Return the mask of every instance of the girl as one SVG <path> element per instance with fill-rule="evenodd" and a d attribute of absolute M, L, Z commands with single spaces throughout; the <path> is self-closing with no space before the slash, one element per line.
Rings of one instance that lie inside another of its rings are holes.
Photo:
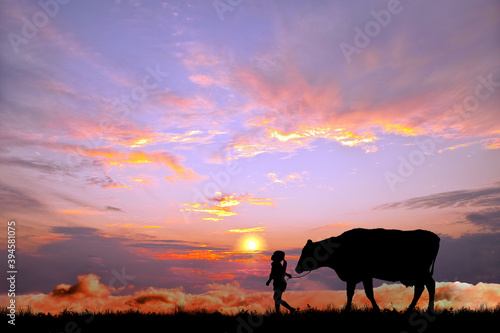
<path fill-rule="evenodd" d="M 292 276 L 286 272 L 287 263 L 285 259 L 285 253 L 282 251 L 275 251 L 271 257 L 272 262 L 271 266 L 272 266 L 268 281 L 266 283 L 267 287 L 273 279 L 273 285 L 274 293 L 273 297 L 275 304 L 276 313 L 280 315 L 280 305 L 282 305 L 289 310 L 291 314 L 296 310 L 293 308 L 286 302 L 281 299 L 282 295 L 286 288 L 287 284 L 285 280 L 285 276 L 291 278 Z M 281 261 L 283 261 L 283 265 L 281 265 Z"/>

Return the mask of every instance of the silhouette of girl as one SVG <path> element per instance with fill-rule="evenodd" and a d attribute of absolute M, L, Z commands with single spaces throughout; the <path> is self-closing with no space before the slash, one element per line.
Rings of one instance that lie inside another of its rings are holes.
<path fill-rule="evenodd" d="M 267 287 L 273 279 L 273 285 L 274 293 L 273 298 L 275 302 L 275 308 L 278 315 L 280 312 L 280 305 L 282 305 L 286 308 L 292 313 L 296 310 L 292 307 L 282 299 L 282 295 L 286 288 L 287 284 L 284 276 L 291 278 L 292 276 L 286 272 L 287 263 L 285 259 L 285 253 L 282 251 L 275 251 L 271 257 L 272 262 L 271 266 L 272 266 L 268 281 L 266 283 Z M 282 266 L 281 261 L 284 261 Z"/>

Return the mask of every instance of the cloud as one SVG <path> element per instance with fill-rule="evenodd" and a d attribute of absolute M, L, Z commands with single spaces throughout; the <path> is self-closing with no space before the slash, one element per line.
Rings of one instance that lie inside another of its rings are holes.
<path fill-rule="evenodd" d="M 381 205 L 374 208 L 375 209 L 395 209 L 400 208 L 411 209 L 434 208 L 462 207 L 487 206 L 500 206 L 500 184 L 496 183 L 494 186 L 483 188 L 468 190 L 459 190 L 434 194 L 422 197 L 413 198 L 405 200 Z"/>
<path fill-rule="evenodd" d="M 121 152 L 117 150 L 109 148 L 96 148 L 82 151 L 85 155 L 99 159 L 107 166 L 134 166 L 148 164 L 158 164 L 163 165 L 174 171 L 174 175 L 165 177 L 165 179 L 172 183 L 175 179 L 188 180 L 193 180 L 202 178 L 191 169 L 183 166 L 180 161 L 179 157 L 175 156 L 163 151 L 155 151 L 151 152 L 139 151 L 134 151 L 127 153 Z"/>
<path fill-rule="evenodd" d="M 228 230 L 228 232 L 233 233 L 249 233 L 258 232 L 262 232 L 264 231 L 266 227 L 254 227 L 254 228 L 236 229 L 232 229 Z"/>
<path fill-rule="evenodd" d="M 242 203 L 248 203 L 249 205 L 270 206 L 275 206 L 274 202 L 275 198 L 253 198 L 253 195 L 249 194 L 242 194 L 238 195 L 234 194 L 223 194 L 220 192 L 216 192 L 216 196 L 204 199 L 209 202 L 200 203 L 196 202 L 192 203 L 184 203 L 181 205 L 189 207 L 179 210 L 182 212 L 193 212 L 214 215 L 217 217 L 202 217 L 203 220 L 207 220 L 218 221 L 223 219 L 225 217 L 239 215 L 233 210 Z"/>
<path fill-rule="evenodd" d="M 478 143 L 477 141 L 473 141 L 475 142 L 470 142 L 462 144 L 459 144 L 454 146 L 450 146 L 442 149 L 437 152 L 442 153 L 447 150 L 454 150 L 456 149 L 465 147 Z"/>
<path fill-rule="evenodd" d="M 190 260 L 216 262 L 255 262 L 264 258 L 257 256 L 253 253 L 248 253 L 240 251 L 224 251 L 200 248 L 200 249 L 194 250 L 180 250 L 152 251 L 140 251 L 145 255 L 151 258 L 158 260 L 172 261 L 173 260 L 183 260 L 181 261 Z"/>
<path fill-rule="evenodd" d="M 99 282 L 99 277 L 94 274 L 90 274 L 86 275 L 81 275 L 77 277 L 79 282 L 72 286 L 65 284 L 60 284 L 49 294 L 55 298 L 62 297 L 72 297 L 76 298 L 97 297 L 101 297 L 109 295 L 110 291 L 107 286 L 104 285 Z"/>
<path fill-rule="evenodd" d="M 168 112 L 174 117 L 178 117 L 184 121 L 185 125 L 191 123 L 201 126 L 202 124 L 199 120 L 205 116 L 213 114 L 217 110 L 216 103 L 212 100 L 210 96 L 196 95 L 189 95 L 187 97 L 171 92 L 165 92 L 167 93 L 156 94 L 155 97 L 156 107 L 160 106 L 160 107 Z"/>
<path fill-rule="evenodd" d="M 89 177 L 88 176 L 86 180 L 88 185 L 95 185 L 100 187 L 104 189 L 126 188 L 127 188 L 131 187 L 121 184 L 117 183 L 110 177 L 106 175 L 107 176 L 101 177 L 95 176 Z"/>
<path fill-rule="evenodd" d="M 224 55 L 208 43 L 197 42 L 184 45 L 186 49 L 195 49 L 198 56 L 189 58 L 191 77 L 202 81 L 200 66 L 224 87 L 228 87 L 239 97 L 237 107 L 244 119 L 243 128 L 234 129 L 233 136 L 225 148 L 228 159 L 245 158 L 267 153 L 291 152 L 301 149 L 314 149 L 313 144 L 316 140 L 327 140 L 373 152 L 388 134 L 408 137 L 439 134 L 449 138 L 483 138 L 490 141 L 485 147 L 497 148 L 499 123 L 495 116 L 499 95 L 495 92 L 488 100 L 480 101 L 479 111 L 462 118 L 455 109 L 455 105 L 462 105 L 467 97 L 474 97 L 479 76 L 487 77 L 498 64 L 486 55 L 498 52 L 498 45 L 486 31 L 495 31 L 499 23 L 492 19 L 489 12 L 497 12 L 497 6 L 492 4 L 481 8 L 479 12 L 489 18 L 477 25 L 477 11 L 474 15 L 469 4 L 452 9 L 446 29 L 435 29 L 442 25 L 442 18 L 437 15 L 444 5 L 434 4 L 432 10 L 414 2 L 400 15 L 405 23 L 396 30 L 386 30 L 356 56 L 355 63 L 348 65 L 338 46 L 342 41 L 352 43 L 354 38 L 353 25 L 365 26 L 369 8 L 357 6 L 351 10 L 342 9 L 335 3 L 321 5 L 321 11 L 317 13 L 318 5 L 303 3 L 279 17 L 272 16 L 276 33 L 268 37 L 268 45 L 253 53 L 254 64 L 235 60 L 233 54 Z M 482 45 L 472 36 L 487 35 L 491 43 Z M 333 29 L 331 24 L 317 25 L 324 20 L 338 22 Z M 420 23 L 423 14 L 428 24 L 423 31 Z M 453 38 L 458 33 L 467 37 L 460 42 Z M 493 81 L 498 82 L 497 72 Z M 182 56 L 189 57 L 187 50 Z M 225 114 L 224 121 L 231 115 Z M 232 69 L 223 71 L 221 67 Z"/>
<path fill-rule="evenodd" d="M 469 213 L 464 216 L 470 222 L 477 226 L 482 227 L 483 230 L 490 230 L 495 232 L 500 231 L 500 208 L 491 208 L 493 209 L 481 210 L 483 211 Z"/>
<path fill-rule="evenodd" d="M 103 209 L 106 211 L 119 212 L 123 212 L 121 213 L 125 212 L 120 208 L 111 206 L 107 206 Z"/>
<path fill-rule="evenodd" d="M 312 143 L 318 139 L 325 139 L 337 141 L 342 145 L 352 147 L 359 146 L 366 152 L 373 152 L 377 150 L 373 144 L 378 138 L 368 131 L 357 133 L 340 128 L 332 128 L 323 125 L 313 126 L 300 125 L 299 130 L 285 131 L 278 129 L 270 128 L 266 119 L 263 125 L 254 125 L 260 127 L 258 131 L 250 132 L 246 136 L 240 134 L 233 137 L 232 141 L 224 148 L 227 160 L 253 157 L 265 153 L 292 153 L 299 149 L 313 149 Z"/>
<path fill-rule="evenodd" d="M 500 138 L 496 137 L 494 138 L 486 139 L 483 141 L 485 145 L 484 148 L 487 149 L 500 149 Z"/>
<path fill-rule="evenodd" d="M 98 233 L 98 229 L 90 227 L 69 227 L 57 226 L 51 228 L 51 232 L 59 234 L 62 234 L 70 236 L 84 236 L 95 235 Z"/>
<path fill-rule="evenodd" d="M 183 133 L 165 133 L 148 131 L 144 131 L 133 134 L 127 133 L 121 137 L 111 140 L 113 143 L 131 148 L 139 148 L 162 143 L 163 144 L 177 144 L 176 149 L 188 149 L 188 145 L 205 144 L 211 143 L 215 136 L 225 134 L 225 131 L 211 130 L 206 131 L 193 129 L 195 130 L 189 130 Z"/>
<path fill-rule="evenodd" d="M 56 212 L 60 214 L 71 215 L 95 215 L 102 214 L 102 212 L 90 207 L 78 207 L 80 208 L 70 209 L 56 210 Z"/>
<path fill-rule="evenodd" d="M 31 195 L 32 191 L 27 191 L 17 188 L 12 187 L 6 184 L 0 183 L 0 200 L 2 203 L 2 209 L 4 212 L 9 211 L 21 211 L 26 209 L 35 210 L 45 208 L 45 204 L 36 198 Z"/>
<path fill-rule="evenodd" d="M 492 186 L 476 189 L 445 192 L 434 194 L 422 197 L 412 198 L 405 200 L 381 205 L 374 208 L 374 210 L 403 209 L 459 208 L 489 207 L 486 209 L 474 212 L 465 213 L 464 217 L 465 221 L 469 222 L 481 228 L 482 231 L 487 230 L 496 232 L 500 230 L 500 210 L 496 207 L 500 206 L 500 183 L 496 183 Z"/>
<path fill-rule="evenodd" d="M 51 174 L 65 175 L 75 177 L 74 168 L 60 162 L 49 160 L 44 160 L 43 158 L 33 159 L 24 159 L 13 156 L 0 156 L 0 165 L 6 165 L 10 166 L 27 168 L 36 170 L 44 173 Z"/>
<path fill-rule="evenodd" d="M 339 232 L 343 230 L 347 230 L 349 228 L 353 228 L 351 227 L 355 224 L 353 223 L 332 223 L 319 227 L 311 229 L 314 230 L 335 230 Z"/>
<path fill-rule="evenodd" d="M 306 179 L 308 174 L 307 172 L 297 173 L 293 173 L 280 178 L 276 173 L 272 172 L 265 175 L 273 184 L 280 184 L 285 186 L 290 183 L 294 183 L 303 184 L 304 180 L 305 179 Z"/>
<path fill-rule="evenodd" d="M 192 268 L 173 267 L 169 270 L 174 274 L 178 274 L 183 276 L 186 278 L 193 278 L 193 276 L 200 276 L 212 280 L 232 280 L 238 276 L 234 274 L 229 272 L 224 272 L 216 273 L 208 272 L 204 269 Z"/>
<path fill-rule="evenodd" d="M 139 247 L 148 249 L 161 250 L 192 251 L 200 250 L 211 251 L 227 251 L 227 248 L 223 247 L 212 247 L 200 242 L 182 240 L 164 239 L 154 239 L 147 242 L 143 242 L 135 243 L 128 246 L 135 247 Z"/>
<path fill-rule="evenodd" d="M 78 282 L 73 285 L 65 284 L 59 284 L 50 294 L 39 294 L 21 295 L 16 297 L 16 303 L 21 307 L 31 306 L 33 312 L 48 312 L 57 313 L 68 307 L 75 311 L 82 312 L 86 310 L 93 311 L 103 310 L 118 311 L 123 311 L 140 308 L 142 312 L 174 312 L 177 306 L 182 306 L 186 311 L 203 309 L 210 311 L 237 312 L 244 309 L 257 311 L 262 313 L 272 307 L 272 291 L 260 292 L 244 290 L 237 281 L 223 284 L 219 283 L 212 283 L 207 285 L 208 291 L 198 294 L 186 293 L 182 287 L 169 289 L 149 287 L 136 291 L 130 295 L 112 295 L 114 288 L 101 283 L 98 276 L 94 274 L 78 275 Z M 495 307 L 500 301 L 500 285 L 494 284 L 479 283 L 475 285 L 457 282 L 437 283 L 435 303 L 436 308 L 458 308 L 467 307 L 473 309 L 477 309 L 485 305 L 491 308 Z M 345 305 L 345 291 L 323 290 L 314 291 L 287 291 L 283 296 L 292 306 L 306 309 L 308 304 L 314 307 L 323 308 L 332 303 L 336 308 Z M 375 299 L 381 308 L 385 308 L 403 310 L 409 305 L 413 296 L 413 288 L 407 288 L 400 284 L 385 284 L 374 289 Z M 362 290 L 356 290 L 353 301 L 355 305 L 362 307 L 370 303 Z M 421 308 L 425 308 L 428 300 L 428 293 L 424 292 L 418 304 Z M 174 270 L 174 273 L 205 274 L 201 270 Z M 219 277 L 229 278 L 231 276 L 221 273 Z M 1 295 L 2 303 L 7 299 L 7 295 Z"/>
<path fill-rule="evenodd" d="M 138 228 L 152 229 L 159 228 L 163 228 L 162 226 L 148 225 L 139 225 L 132 223 L 126 223 L 128 224 L 123 224 L 119 225 L 120 228 L 131 229 Z M 110 226 L 113 226 L 117 224 L 114 224 Z"/>
<path fill-rule="evenodd" d="M 211 77 L 207 75 L 204 75 L 200 74 L 198 75 L 193 75 L 189 76 L 189 79 L 193 82 L 200 85 L 205 86 L 207 86 L 215 84 L 215 80 Z"/>
<path fill-rule="evenodd" d="M 466 234 L 458 238 L 453 238 L 441 235 L 440 247 L 435 265 L 435 272 L 434 277 L 436 281 L 461 281 L 476 284 L 480 282 L 493 283 L 497 283 L 500 278 L 500 239 L 500 233 L 484 233 Z"/>

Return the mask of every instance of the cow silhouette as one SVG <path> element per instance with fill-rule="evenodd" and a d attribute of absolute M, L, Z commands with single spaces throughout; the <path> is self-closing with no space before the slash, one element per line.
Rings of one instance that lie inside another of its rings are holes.
<path fill-rule="evenodd" d="M 343 233 L 337 237 L 333 237 L 317 242 L 307 241 L 296 268 L 297 273 L 314 270 L 321 267 L 329 267 L 335 270 L 339 278 L 347 283 L 347 299 L 346 310 L 350 310 L 356 284 L 363 281 L 365 293 L 376 312 L 380 310 L 375 301 L 373 291 L 373 278 L 394 282 L 399 281 L 406 286 L 415 286 L 414 297 L 407 311 L 413 310 L 426 285 L 429 295 L 428 311 L 433 311 L 434 304 L 435 282 L 433 278 L 434 264 L 439 248 L 440 237 L 430 231 L 422 230 L 407 231 L 380 229 L 353 229 Z"/>

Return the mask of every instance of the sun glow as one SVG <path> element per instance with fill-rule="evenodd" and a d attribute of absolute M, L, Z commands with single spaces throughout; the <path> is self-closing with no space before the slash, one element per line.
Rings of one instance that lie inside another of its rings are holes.
<path fill-rule="evenodd" d="M 256 250 L 257 246 L 257 243 L 255 241 L 251 240 L 247 243 L 247 248 L 252 251 Z"/>
<path fill-rule="evenodd" d="M 242 237 L 239 241 L 238 251 L 249 252 L 259 252 L 265 250 L 265 243 L 263 239 L 258 235 L 254 234 L 250 235 L 249 235 Z"/>

